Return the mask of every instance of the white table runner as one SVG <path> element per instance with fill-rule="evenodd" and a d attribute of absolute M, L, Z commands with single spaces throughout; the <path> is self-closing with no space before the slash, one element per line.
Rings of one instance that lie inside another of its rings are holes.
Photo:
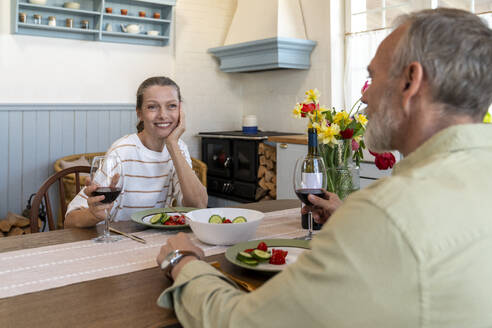
<path fill-rule="evenodd" d="M 95 243 L 91 240 L 41 247 L 37 248 L 0 253 L 0 298 L 7 297 L 59 287 L 75 283 L 143 270 L 157 266 L 156 259 L 161 247 L 174 232 L 152 229 L 134 233 L 146 240 L 146 244 L 139 243 L 127 238 L 115 243 L 103 244 Z M 293 238 L 301 236 L 306 233 L 300 226 L 300 208 L 265 213 L 264 219 L 258 228 L 255 239 L 280 238 Z M 189 231 L 190 236 L 195 244 L 203 249 L 206 256 L 224 253 L 228 246 L 213 246 L 202 243 Z"/>

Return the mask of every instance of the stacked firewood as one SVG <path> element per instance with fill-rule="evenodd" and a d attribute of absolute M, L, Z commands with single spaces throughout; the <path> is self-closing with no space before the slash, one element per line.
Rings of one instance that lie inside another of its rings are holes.
<path fill-rule="evenodd" d="M 267 200 L 276 199 L 277 194 L 276 181 L 276 151 L 275 147 L 262 143 L 260 143 L 258 147 L 259 162 L 258 177 L 258 186 L 256 192 L 256 201 Z"/>
<path fill-rule="evenodd" d="M 2 237 L 13 236 L 31 233 L 30 223 L 29 219 L 20 215 L 8 211 L 7 217 L 0 220 L 0 238 Z"/>

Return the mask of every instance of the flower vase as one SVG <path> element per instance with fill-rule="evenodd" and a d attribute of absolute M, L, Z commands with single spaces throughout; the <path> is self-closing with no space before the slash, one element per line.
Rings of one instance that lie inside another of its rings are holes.
<path fill-rule="evenodd" d="M 327 190 L 336 194 L 342 200 L 347 197 L 351 193 L 360 189 L 360 181 L 359 166 L 353 162 L 353 158 L 352 139 L 341 139 L 335 145 L 327 144 L 319 144 L 319 151 L 324 160 L 327 172 Z"/>

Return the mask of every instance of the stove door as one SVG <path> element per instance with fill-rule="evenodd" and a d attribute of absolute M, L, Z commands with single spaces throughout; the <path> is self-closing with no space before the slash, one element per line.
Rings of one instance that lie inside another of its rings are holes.
<path fill-rule="evenodd" d="M 239 180 L 250 182 L 257 182 L 258 162 L 257 150 L 258 148 L 258 142 L 253 140 L 233 140 L 234 168 L 234 179 Z"/>
<path fill-rule="evenodd" d="M 202 159 L 207 165 L 207 170 L 208 174 L 215 176 L 221 177 L 230 178 L 232 173 L 232 165 L 233 167 L 231 152 L 231 145 L 230 140 L 214 138 L 202 138 Z"/>

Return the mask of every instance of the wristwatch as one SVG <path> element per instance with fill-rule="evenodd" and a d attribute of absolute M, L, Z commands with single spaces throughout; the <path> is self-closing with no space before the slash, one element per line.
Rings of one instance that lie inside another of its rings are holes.
<path fill-rule="evenodd" d="M 200 256 L 194 252 L 193 251 L 181 250 L 178 249 L 173 251 L 166 255 L 164 259 L 161 264 L 161 268 L 164 272 L 167 277 L 171 279 L 172 279 L 171 272 L 174 267 L 185 257 L 190 255 L 195 257 L 200 260 Z"/>

